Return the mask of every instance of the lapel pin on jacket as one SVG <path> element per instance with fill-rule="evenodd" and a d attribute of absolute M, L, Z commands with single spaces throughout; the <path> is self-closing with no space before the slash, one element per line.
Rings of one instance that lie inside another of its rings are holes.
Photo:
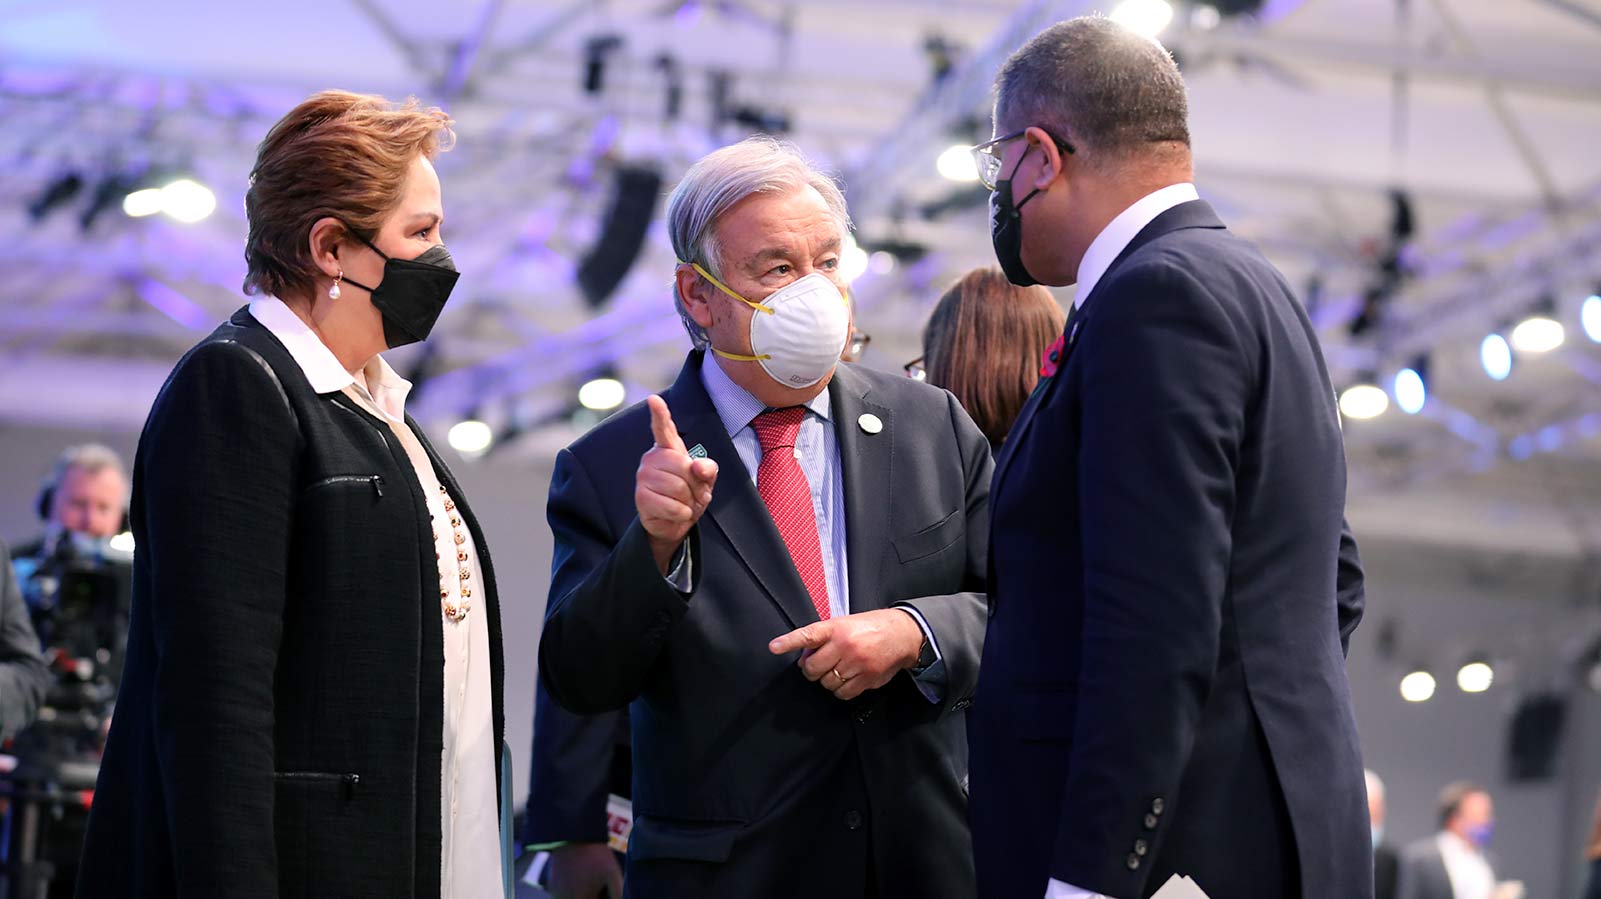
<path fill-rule="evenodd" d="M 708 458 L 708 453 L 703 444 L 698 443 L 687 451 L 687 455 L 693 459 Z"/>
<path fill-rule="evenodd" d="M 869 413 L 864 413 L 858 419 L 858 423 L 861 429 L 866 433 L 870 435 L 875 435 L 881 432 L 883 428 L 883 423 L 876 415 Z"/>

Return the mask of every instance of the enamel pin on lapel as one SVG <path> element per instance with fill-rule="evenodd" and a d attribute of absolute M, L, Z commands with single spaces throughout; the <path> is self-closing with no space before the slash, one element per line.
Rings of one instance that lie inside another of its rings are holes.
<path fill-rule="evenodd" d="M 708 453 L 703 444 L 697 444 L 687 451 L 687 455 L 693 459 L 708 458 Z"/>
<path fill-rule="evenodd" d="M 861 429 L 866 433 L 871 435 L 875 435 L 881 432 L 883 428 L 883 423 L 877 416 L 870 413 L 864 413 L 858 419 L 858 423 Z"/>

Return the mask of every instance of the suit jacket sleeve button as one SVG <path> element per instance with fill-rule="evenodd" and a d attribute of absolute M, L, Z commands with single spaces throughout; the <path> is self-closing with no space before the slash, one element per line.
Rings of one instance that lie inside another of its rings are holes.
<path fill-rule="evenodd" d="M 847 812 L 846 817 L 846 824 L 848 829 L 854 831 L 860 829 L 863 824 L 863 818 L 859 811 L 852 809 Z"/>
<path fill-rule="evenodd" d="M 1138 870 L 1140 867 L 1142 862 L 1139 856 L 1131 853 L 1126 860 L 1126 865 L 1129 870 L 1134 871 Z"/>
<path fill-rule="evenodd" d="M 1165 810 L 1165 803 L 1163 799 L 1159 797 L 1154 799 L 1151 806 L 1151 811 L 1154 815 L 1161 816 Z"/>
<path fill-rule="evenodd" d="M 1144 819 L 1144 825 L 1147 830 L 1153 830 L 1157 827 L 1159 820 L 1155 814 L 1147 814 Z"/>
<path fill-rule="evenodd" d="M 1136 856 L 1143 857 L 1147 855 L 1149 850 L 1148 844 L 1144 839 L 1140 839 L 1135 842 L 1133 849 Z"/>

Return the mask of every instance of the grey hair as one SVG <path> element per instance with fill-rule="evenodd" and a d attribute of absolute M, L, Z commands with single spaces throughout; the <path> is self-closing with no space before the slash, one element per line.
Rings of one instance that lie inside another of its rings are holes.
<path fill-rule="evenodd" d="M 698 264 L 720 280 L 725 276 L 716 226 L 719 218 L 745 198 L 760 193 L 782 194 L 808 186 L 816 189 L 839 222 L 843 236 L 852 226 L 841 188 L 830 175 L 814 167 L 792 143 L 758 135 L 715 151 L 693 164 L 674 189 L 667 203 L 667 222 L 672 247 L 680 262 Z M 675 282 L 674 305 L 695 347 L 704 349 L 710 344 L 708 335 L 689 313 Z"/>
<path fill-rule="evenodd" d="M 1173 58 L 1161 45 L 1101 16 L 1084 16 L 1056 24 L 1035 36 L 1008 59 L 996 77 L 996 127 L 1012 129 L 1037 126 L 1074 145 L 1086 163 L 1105 171 L 1148 152 L 1190 145 L 1185 84 Z"/>
<path fill-rule="evenodd" d="M 105 445 L 91 443 L 68 447 L 58 456 L 51 473 L 48 484 L 58 487 L 71 469 L 79 469 L 91 474 L 110 468 L 126 479 L 126 470 L 121 455 Z"/>

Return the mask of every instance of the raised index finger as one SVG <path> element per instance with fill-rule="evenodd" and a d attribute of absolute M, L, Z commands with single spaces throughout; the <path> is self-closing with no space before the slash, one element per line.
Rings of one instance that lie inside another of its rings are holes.
<path fill-rule="evenodd" d="M 669 410 L 664 400 L 655 394 L 646 399 L 651 415 L 651 424 L 655 445 L 660 448 L 682 452 L 688 452 L 675 427 Z"/>

